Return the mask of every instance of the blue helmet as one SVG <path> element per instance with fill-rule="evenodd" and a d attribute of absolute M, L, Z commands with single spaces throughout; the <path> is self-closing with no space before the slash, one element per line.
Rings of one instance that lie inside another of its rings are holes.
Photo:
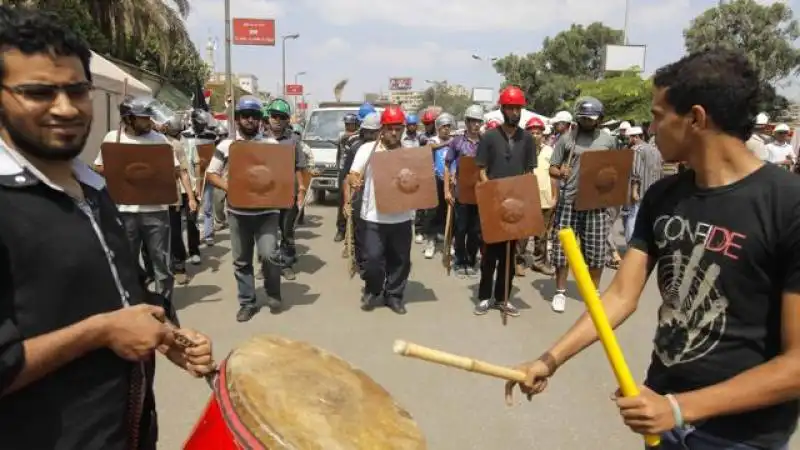
<path fill-rule="evenodd" d="M 575 111 L 575 117 L 587 117 L 595 119 L 604 116 L 604 106 L 599 100 L 593 97 L 582 97 L 576 102 Z"/>
<path fill-rule="evenodd" d="M 415 114 L 409 114 L 406 118 L 406 124 L 409 125 L 416 125 L 419 123 L 419 119 L 417 115 Z"/>
<path fill-rule="evenodd" d="M 375 108 L 372 104 L 368 103 L 363 103 L 359 109 L 358 116 L 359 120 L 363 121 L 365 117 L 371 113 L 373 113 L 377 112 Z"/>
<path fill-rule="evenodd" d="M 262 106 L 262 102 L 255 97 L 251 96 L 242 96 L 239 100 L 236 106 L 235 111 L 237 113 L 245 111 L 257 112 L 257 113 L 261 114 L 263 105 Z"/>
<path fill-rule="evenodd" d="M 355 114 L 351 113 L 348 113 L 344 115 L 343 120 L 345 124 L 358 124 L 360 121 L 359 117 Z"/>

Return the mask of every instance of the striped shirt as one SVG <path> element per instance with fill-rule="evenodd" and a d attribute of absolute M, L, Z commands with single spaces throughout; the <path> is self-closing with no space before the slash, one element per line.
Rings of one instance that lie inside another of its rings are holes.
<path fill-rule="evenodd" d="M 645 143 L 634 146 L 633 150 L 635 152 L 633 172 L 633 180 L 638 182 L 639 186 L 639 199 L 643 198 L 646 191 L 657 181 L 663 177 L 663 161 L 660 153 L 655 146 Z"/>

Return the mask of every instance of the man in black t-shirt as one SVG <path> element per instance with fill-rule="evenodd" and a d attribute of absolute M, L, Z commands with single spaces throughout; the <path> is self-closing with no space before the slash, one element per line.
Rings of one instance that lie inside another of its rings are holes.
<path fill-rule="evenodd" d="M 652 109 L 657 146 L 666 162 L 688 161 L 689 170 L 657 181 L 643 197 L 629 251 L 611 284 L 602 296 L 612 326 L 616 327 L 635 311 L 641 292 L 653 268 L 662 298 L 651 363 L 640 396 L 614 399 L 625 424 L 638 434 L 661 434 L 662 450 L 683 449 L 786 449 L 797 424 L 800 380 L 800 178 L 777 167 L 762 162 L 745 147 L 758 111 L 760 79 L 744 55 L 736 51 L 713 50 L 690 55 L 655 72 Z M 567 335 L 536 360 L 520 366 L 529 376 L 522 389 L 527 394 L 539 393 L 557 368 L 598 339 L 589 317 L 585 314 Z M 512 393 L 515 383 L 507 384 L 507 396 Z"/>

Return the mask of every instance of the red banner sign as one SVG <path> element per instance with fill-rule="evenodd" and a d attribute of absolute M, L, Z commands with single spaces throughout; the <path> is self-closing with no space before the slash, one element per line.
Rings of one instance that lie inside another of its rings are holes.
<path fill-rule="evenodd" d="M 389 79 L 389 90 L 394 91 L 407 91 L 412 89 L 413 82 L 412 78 L 408 77 L 397 77 Z"/>
<path fill-rule="evenodd" d="M 285 95 L 290 96 L 294 96 L 303 95 L 303 85 L 299 84 L 287 84 L 285 89 L 286 91 Z"/>
<path fill-rule="evenodd" d="M 275 46 L 275 21 L 272 19 L 247 19 L 233 18 L 233 43 L 236 45 L 248 45 L 271 46 Z"/>

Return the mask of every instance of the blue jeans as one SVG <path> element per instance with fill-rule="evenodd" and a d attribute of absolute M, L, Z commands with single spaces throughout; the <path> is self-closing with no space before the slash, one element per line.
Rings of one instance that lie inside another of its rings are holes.
<path fill-rule="evenodd" d="M 214 205 L 214 187 L 209 183 L 205 183 L 204 188 L 202 202 L 203 229 L 202 240 L 213 238 L 214 234 L 214 229 L 213 224 L 214 213 L 213 209 Z"/>
<path fill-rule="evenodd" d="M 253 261 L 255 248 L 257 248 L 258 261 L 262 266 L 264 277 L 264 286 L 267 296 L 277 300 L 281 300 L 280 284 L 280 268 L 269 256 L 275 253 L 277 246 L 278 226 L 279 217 L 277 213 L 257 215 L 238 215 L 232 212 L 228 218 L 230 229 L 230 237 L 234 268 L 234 275 L 237 283 L 238 299 L 241 306 L 254 306 L 256 302 L 256 296 Z"/>
<path fill-rule="evenodd" d="M 640 206 L 640 203 L 636 203 L 629 206 L 622 212 L 623 218 L 624 234 L 626 243 L 630 242 L 635 228 L 636 217 L 638 214 Z"/>
<path fill-rule="evenodd" d="M 674 429 L 661 435 L 661 444 L 657 450 L 758 450 L 757 448 L 749 445 L 734 442 L 709 434 L 690 426 L 684 428 Z M 773 449 L 774 450 L 788 450 L 788 443 Z"/>

